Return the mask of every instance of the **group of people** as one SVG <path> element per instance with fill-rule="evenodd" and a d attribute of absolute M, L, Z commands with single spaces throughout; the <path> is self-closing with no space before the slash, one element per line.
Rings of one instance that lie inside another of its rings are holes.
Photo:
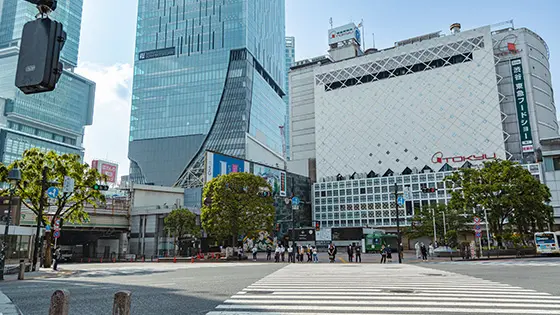
<path fill-rule="evenodd" d="M 286 252 L 288 255 L 288 262 L 296 263 L 296 259 L 299 262 L 304 262 L 306 256 L 307 258 L 307 262 L 318 262 L 318 252 L 316 247 L 308 245 L 307 246 L 299 245 L 301 246 L 296 245 L 294 246 L 290 245 L 286 247 L 280 243 L 274 250 L 274 258 L 275 262 L 286 262 Z M 266 250 L 267 256 L 266 260 L 271 262 L 272 258 L 272 247 L 268 245 Z M 253 249 L 253 260 L 257 260 L 257 249 L 255 246 Z"/>
<path fill-rule="evenodd" d="M 421 260 L 426 261 L 428 260 L 428 255 L 430 256 L 429 257 L 433 257 L 435 248 L 433 244 L 431 242 L 428 247 L 427 249 L 425 245 L 423 242 L 416 242 L 414 248 L 415 246 L 416 255 L 417 259 L 423 259 Z"/>
<path fill-rule="evenodd" d="M 349 262 L 353 262 L 355 257 L 355 262 L 360 262 L 361 264 L 361 257 L 362 251 L 361 246 L 355 243 L 350 244 L 352 245 L 348 245 L 347 250 L 348 258 Z"/>

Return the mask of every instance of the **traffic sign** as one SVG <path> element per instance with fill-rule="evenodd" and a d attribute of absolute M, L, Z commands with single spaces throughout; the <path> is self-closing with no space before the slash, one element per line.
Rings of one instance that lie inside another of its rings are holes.
<path fill-rule="evenodd" d="M 45 229 L 47 232 L 51 230 L 51 226 L 50 225 L 46 225 L 45 228 Z"/>
<path fill-rule="evenodd" d="M 475 215 L 474 219 L 474 223 L 477 224 L 479 224 L 481 221 L 480 217 L 476 217 Z"/>
<path fill-rule="evenodd" d="M 397 199 L 397 202 L 399 206 L 404 206 L 405 202 L 405 198 L 403 196 L 399 196 Z"/>
<path fill-rule="evenodd" d="M 53 237 L 55 238 L 59 238 L 60 236 L 60 230 L 56 230 L 55 232 L 54 230 Z"/>
<path fill-rule="evenodd" d="M 64 177 L 63 190 L 62 188 L 63 193 L 71 193 L 74 191 L 75 181 L 72 177 L 68 176 L 66 176 Z"/>
<path fill-rule="evenodd" d="M 481 236 L 481 232 L 479 231 L 478 230 L 475 234 L 476 238 L 480 238 Z"/>
<path fill-rule="evenodd" d="M 296 206 L 299 205 L 300 201 L 300 199 L 299 198 L 295 196 L 295 197 L 292 198 L 292 205 Z"/>
<path fill-rule="evenodd" d="M 476 231 L 480 231 L 481 230 L 481 226 L 479 225 L 475 225 L 475 229 Z"/>
<path fill-rule="evenodd" d="M 59 194 L 59 189 L 55 187 L 49 187 L 47 190 L 47 195 L 51 198 L 57 198 L 57 197 Z"/>

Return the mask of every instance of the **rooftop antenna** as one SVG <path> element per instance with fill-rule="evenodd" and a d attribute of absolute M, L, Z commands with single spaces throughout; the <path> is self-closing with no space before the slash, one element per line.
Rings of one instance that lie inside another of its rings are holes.
<path fill-rule="evenodd" d="M 372 33 L 372 48 L 375 48 L 375 35 L 376 34 Z"/>
<path fill-rule="evenodd" d="M 329 21 L 331 29 L 333 28 L 333 20 L 331 16 L 329 19 Z"/>

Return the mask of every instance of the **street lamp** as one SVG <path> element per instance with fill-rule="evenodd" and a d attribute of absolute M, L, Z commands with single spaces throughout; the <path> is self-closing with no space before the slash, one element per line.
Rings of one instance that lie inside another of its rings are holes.
<path fill-rule="evenodd" d="M 11 222 L 12 199 L 13 197 L 14 191 L 18 183 L 21 179 L 21 172 L 16 166 L 10 170 L 8 174 L 8 178 L 10 185 L 9 191 L 10 191 L 9 201 L 9 205 L 6 219 L 4 235 L 2 245 L 0 256 L 0 280 L 4 280 L 4 272 L 6 257 L 8 243 L 7 241 L 9 230 L 9 226 Z"/>

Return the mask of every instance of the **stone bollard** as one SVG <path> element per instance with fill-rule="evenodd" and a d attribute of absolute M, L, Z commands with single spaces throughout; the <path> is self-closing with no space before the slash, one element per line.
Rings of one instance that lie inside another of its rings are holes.
<path fill-rule="evenodd" d="M 112 314 L 115 315 L 130 315 L 131 313 L 131 292 L 129 291 L 123 291 L 125 290 L 115 293 L 114 298 L 113 310 Z"/>
<path fill-rule="evenodd" d="M 54 292 L 51 298 L 51 302 L 49 311 L 49 315 L 68 315 L 69 309 L 69 298 L 70 296 L 69 291 L 62 289 L 63 290 L 58 290 Z"/>
<path fill-rule="evenodd" d="M 19 269 L 18 280 L 24 280 L 25 270 L 25 262 L 24 260 L 20 260 Z"/>

